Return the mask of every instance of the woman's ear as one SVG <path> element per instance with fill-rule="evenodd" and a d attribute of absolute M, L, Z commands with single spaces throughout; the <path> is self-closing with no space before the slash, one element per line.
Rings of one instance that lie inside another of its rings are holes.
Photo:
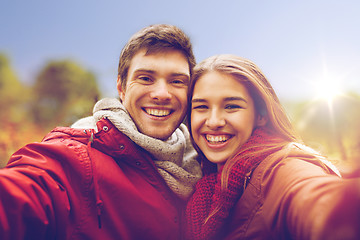
<path fill-rule="evenodd" d="M 258 126 L 258 127 L 266 125 L 267 121 L 268 121 L 267 117 L 259 114 L 257 116 L 256 122 L 256 126 Z"/>

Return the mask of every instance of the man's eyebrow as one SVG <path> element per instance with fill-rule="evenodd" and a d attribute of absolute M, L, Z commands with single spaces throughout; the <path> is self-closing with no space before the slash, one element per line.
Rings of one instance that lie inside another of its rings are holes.
<path fill-rule="evenodd" d="M 178 72 L 180 73 L 173 73 L 170 75 L 175 76 L 184 76 L 188 78 L 190 78 L 190 75 L 189 74 Z"/>
<path fill-rule="evenodd" d="M 144 68 L 140 68 L 138 69 L 137 69 L 133 72 L 138 73 L 143 73 L 141 72 L 152 74 L 156 74 L 156 71 L 149 69 Z M 190 79 L 190 75 L 186 73 L 178 72 L 173 73 L 169 74 L 174 77 L 179 76 L 185 77 L 189 79 Z"/>
<path fill-rule="evenodd" d="M 138 73 L 140 73 L 144 72 L 145 73 L 154 74 L 155 72 L 155 71 L 148 69 L 138 68 L 140 69 L 137 69 L 133 72 Z"/>
<path fill-rule="evenodd" d="M 185 73 L 172 73 L 171 76 L 173 78 L 179 77 L 183 79 L 184 80 L 186 85 L 188 85 L 190 82 L 190 75 Z"/>

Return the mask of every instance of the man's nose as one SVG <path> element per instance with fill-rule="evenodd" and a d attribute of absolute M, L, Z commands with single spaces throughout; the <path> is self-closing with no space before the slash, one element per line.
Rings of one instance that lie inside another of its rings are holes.
<path fill-rule="evenodd" d="M 150 97 L 157 100 L 163 101 L 170 100 L 172 95 L 171 95 L 170 91 L 170 87 L 168 83 L 165 81 L 158 81 L 157 83 L 153 85 L 153 88 L 150 94 Z"/>

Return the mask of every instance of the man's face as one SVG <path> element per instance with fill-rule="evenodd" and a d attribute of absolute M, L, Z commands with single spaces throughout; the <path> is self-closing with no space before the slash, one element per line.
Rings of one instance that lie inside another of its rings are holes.
<path fill-rule="evenodd" d="M 181 123 L 186 113 L 187 101 L 187 92 L 190 79 L 190 75 L 188 61 L 182 52 L 175 50 L 170 50 L 146 54 L 146 50 L 144 49 L 135 54 L 131 61 L 127 76 L 126 88 L 122 90 L 120 78 L 118 79 L 117 86 L 122 102 L 132 118 L 140 132 L 149 136 L 163 140 L 167 139 Z"/>

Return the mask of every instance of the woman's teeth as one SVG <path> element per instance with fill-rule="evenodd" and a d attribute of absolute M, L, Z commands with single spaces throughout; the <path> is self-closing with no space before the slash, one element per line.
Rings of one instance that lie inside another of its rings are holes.
<path fill-rule="evenodd" d="M 216 144 L 226 142 L 230 137 L 226 135 L 205 135 L 206 139 L 209 143 Z"/>

